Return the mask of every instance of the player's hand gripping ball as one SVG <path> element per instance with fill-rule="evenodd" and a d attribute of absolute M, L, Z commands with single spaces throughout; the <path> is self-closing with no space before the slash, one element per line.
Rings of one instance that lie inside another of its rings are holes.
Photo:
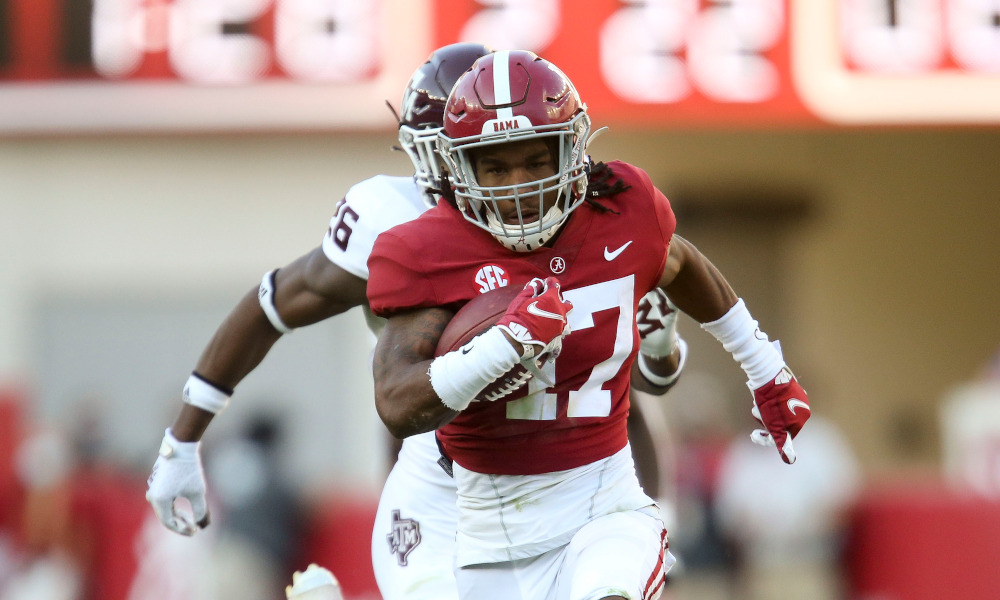
<path fill-rule="evenodd" d="M 507 313 L 513 301 L 525 291 L 521 286 L 508 286 L 495 289 L 475 297 L 465 304 L 454 316 L 446 327 L 437 344 L 435 356 L 440 356 L 452 351 L 459 351 L 476 337 L 497 324 Z M 533 359 L 520 363 L 489 385 L 475 397 L 475 401 L 493 401 L 503 398 L 513 399 L 522 395 L 519 390 L 526 392 L 526 384 L 534 374 L 524 365 Z"/>
<path fill-rule="evenodd" d="M 572 303 L 562 297 L 560 282 L 554 277 L 549 277 L 543 280 L 539 278 L 532 279 L 513 300 L 505 313 L 497 323 L 500 328 L 512 338 L 521 343 L 523 347 L 522 359 L 539 358 L 547 355 L 558 356 L 562 345 L 562 339 L 571 332 L 567 317 L 572 308 Z"/>

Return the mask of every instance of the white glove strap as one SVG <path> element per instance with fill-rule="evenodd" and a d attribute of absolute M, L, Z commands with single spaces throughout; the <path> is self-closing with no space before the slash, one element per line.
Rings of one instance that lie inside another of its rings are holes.
<path fill-rule="evenodd" d="M 751 389 L 756 389 L 772 380 L 785 364 L 777 345 L 769 342 L 768 336 L 759 329 L 757 321 L 752 318 L 743 300 L 739 299 L 725 315 L 716 321 L 702 324 L 701 327 L 718 339 L 726 350 L 731 353 L 736 361 L 740 363 L 749 380 L 748 385 Z"/>
<path fill-rule="evenodd" d="M 678 335 L 676 338 L 676 345 L 680 353 L 677 369 L 670 375 L 665 377 L 653 373 L 646 361 L 646 356 L 640 352 L 638 356 L 638 367 L 641 374 L 652 384 L 659 387 L 666 387 L 672 385 L 679 377 L 685 365 L 688 352 L 688 346 L 685 340 Z"/>
<path fill-rule="evenodd" d="M 281 318 L 274 304 L 274 276 L 278 269 L 274 269 L 263 276 L 258 292 L 258 301 L 269 321 L 275 329 L 283 334 L 291 333 L 293 329 L 286 325 Z"/>
<path fill-rule="evenodd" d="M 185 384 L 182 395 L 184 402 L 212 413 L 217 414 L 226 408 L 229 402 L 231 394 L 219 389 L 193 373 Z"/>
<path fill-rule="evenodd" d="M 539 356 L 545 351 L 545 345 L 531 337 L 530 331 L 520 323 L 512 322 L 508 325 L 497 325 L 497 328 L 506 333 L 522 344 L 523 351 L 520 358 L 524 360 Z"/>
<path fill-rule="evenodd" d="M 468 343 L 458 350 L 452 351 L 434 359 L 428 369 L 431 385 L 444 404 L 452 410 L 463 411 L 480 391 L 516 365 L 520 359 L 511 344 L 500 329 L 494 326 Z"/>
<path fill-rule="evenodd" d="M 158 453 L 166 459 L 193 460 L 197 460 L 200 441 L 182 442 L 176 439 L 172 433 L 171 429 L 167 427 Z"/>

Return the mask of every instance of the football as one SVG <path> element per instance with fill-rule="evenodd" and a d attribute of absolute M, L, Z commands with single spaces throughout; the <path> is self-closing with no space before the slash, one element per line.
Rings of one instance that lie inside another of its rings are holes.
<path fill-rule="evenodd" d="M 437 345 L 435 355 L 439 356 L 458 349 L 497 323 L 507 310 L 511 302 L 522 290 L 524 286 L 505 286 L 479 295 L 470 300 L 458 311 L 447 325 Z M 494 401 L 509 395 L 525 385 L 532 376 L 520 363 L 485 388 L 476 396 L 475 401 Z"/>

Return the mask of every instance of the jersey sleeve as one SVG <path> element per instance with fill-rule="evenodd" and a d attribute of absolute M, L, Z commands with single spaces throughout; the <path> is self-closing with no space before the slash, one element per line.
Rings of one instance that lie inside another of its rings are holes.
<path fill-rule="evenodd" d="M 666 243 L 668 247 L 676 228 L 676 218 L 669 201 L 663 193 L 649 182 L 653 199 L 653 205 L 658 225 L 663 239 Z"/>
<path fill-rule="evenodd" d="M 378 235 L 400 223 L 408 221 L 419 215 L 422 210 L 422 202 L 418 197 L 418 191 L 411 178 L 394 178 L 379 176 L 361 182 L 352 187 L 342 201 L 338 203 L 336 212 L 322 241 L 322 249 L 328 259 L 350 273 L 363 279 L 370 278 L 367 263 Z"/>
<path fill-rule="evenodd" d="M 676 219 L 669 202 L 665 195 L 648 180 L 650 186 L 653 200 L 653 206 L 656 218 L 656 222 L 659 226 L 659 231 L 662 236 L 664 243 L 662 262 L 657 270 L 657 281 L 666 267 L 670 244 L 676 228 Z"/>
<path fill-rule="evenodd" d="M 648 238 L 657 252 L 662 251 L 661 263 L 656 271 L 658 280 L 666 265 L 669 246 L 676 228 L 676 217 L 667 198 L 652 182 L 648 174 L 642 168 L 615 161 L 615 170 L 621 169 L 628 172 L 626 180 L 629 184 L 642 190 L 642 195 L 649 200 L 643 200 L 644 211 L 651 211 L 651 216 L 647 212 L 645 218 L 641 221 L 647 229 Z M 652 246 L 649 251 L 655 251 Z"/>
<path fill-rule="evenodd" d="M 367 289 L 369 305 L 374 315 L 387 318 L 402 310 L 435 304 L 433 287 L 424 273 L 420 271 L 412 257 L 418 255 L 404 240 L 405 236 L 391 231 L 382 234 L 378 237 L 370 256 L 367 267 L 370 273 Z"/>

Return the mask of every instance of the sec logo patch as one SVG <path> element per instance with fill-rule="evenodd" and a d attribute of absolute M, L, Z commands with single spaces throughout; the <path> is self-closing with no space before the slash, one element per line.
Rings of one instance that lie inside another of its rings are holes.
<path fill-rule="evenodd" d="M 509 284 L 509 280 L 504 269 L 498 265 L 488 265 L 481 268 L 476 274 L 475 281 L 480 293 L 484 293 L 501 287 L 505 287 Z"/>

